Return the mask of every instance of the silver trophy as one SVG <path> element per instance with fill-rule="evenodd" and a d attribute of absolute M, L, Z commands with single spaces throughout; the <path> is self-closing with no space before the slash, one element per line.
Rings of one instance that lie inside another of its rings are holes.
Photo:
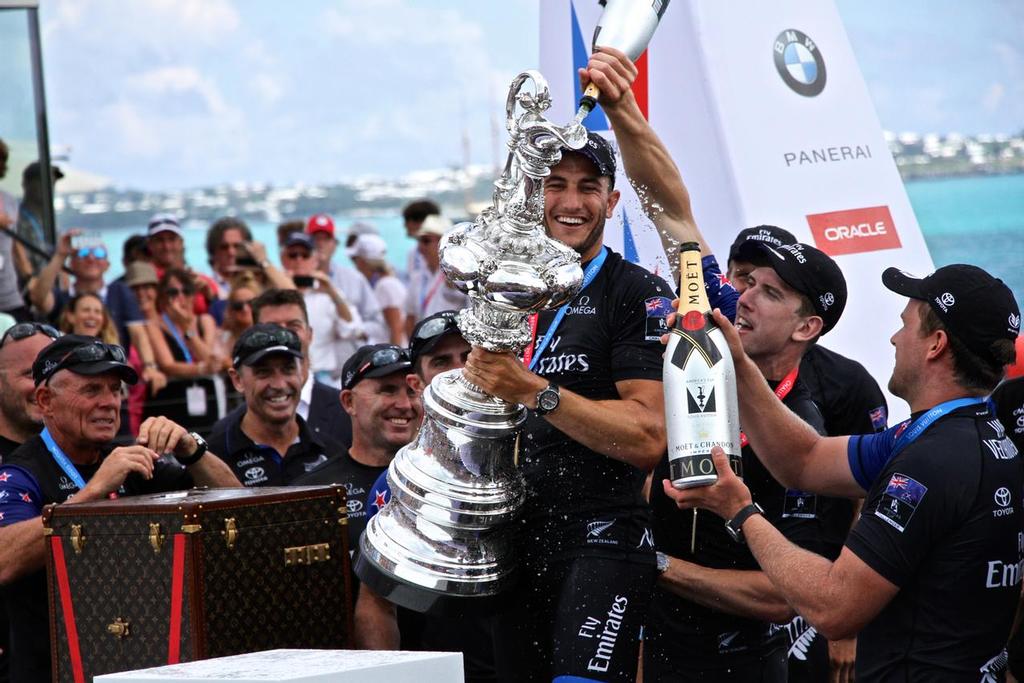
<path fill-rule="evenodd" d="M 465 378 L 460 369 L 437 375 L 424 393 L 425 419 L 415 439 L 397 453 L 387 473 L 393 499 L 370 521 L 361 539 L 356 571 L 360 579 L 389 601 L 417 611 L 441 614 L 456 614 L 493 609 L 503 590 L 515 581 L 516 559 L 512 554 L 510 523 L 516 518 L 524 500 L 524 485 L 517 468 L 518 435 L 526 416 L 526 408 L 488 395 Z M 469 307 L 461 311 L 458 326 L 467 342 L 493 351 L 519 354 L 531 340 L 528 318 L 531 313 L 565 304 L 579 291 L 583 276 L 578 253 L 545 235 L 543 180 L 560 160 L 562 148 L 581 149 L 586 142 L 586 131 L 580 124 L 558 127 L 542 117 L 551 104 L 547 82 L 537 71 L 525 71 L 513 80 L 506 103 L 509 154 L 502 174 L 495 184 L 492 204 L 473 221 L 459 224 L 441 240 L 441 264 L 449 283 L 468 294 Z"/>

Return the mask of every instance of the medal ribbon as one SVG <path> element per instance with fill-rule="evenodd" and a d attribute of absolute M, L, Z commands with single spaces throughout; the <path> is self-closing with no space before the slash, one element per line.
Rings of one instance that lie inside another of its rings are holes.
<path fill-rule="evenodd" d="M 787 374 L 777 386 L 774 392 L 777 398 L 781 401 L 790 393 L 796 382 L 799 372 L 799 365 Z M 749 444 L 749 440 L 745 433 L 740 431 L 741 448 L 745 447 Z"/>

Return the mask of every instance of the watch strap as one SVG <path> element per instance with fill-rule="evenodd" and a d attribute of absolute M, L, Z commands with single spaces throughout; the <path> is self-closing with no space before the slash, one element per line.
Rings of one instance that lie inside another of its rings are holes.
<path fill-rule="evenodd" d="M 186 467 L 193 465 L 201 459 L 206 453 L 208 448 L 208 444 L 201 436 L 192 431 L 189 435 L 194 439 L 197 445 L 196 449 L 191 455 L 182 457 L 177 455 L 176 458 L 180 464 Z"/>
<path fill-rule="evenodd" d="M 725 524 L 731 536 L 738 542 L 745 542 L 742 531 L 742 527 L 746 520 L 755 514 L 764 515 L 764 510 L 756 503 L 751 503 L 743 508 L 730 520 L 728 520 Z"/>

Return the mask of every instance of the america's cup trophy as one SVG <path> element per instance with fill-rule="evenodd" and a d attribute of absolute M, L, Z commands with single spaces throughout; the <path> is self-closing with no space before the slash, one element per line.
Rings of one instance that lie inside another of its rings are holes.
<path fill-rule="evenodd" d="M 526 418 L 526 408 L 491 396 L 469 382 L 458 369 L 436 376 L 424 393 L 425 419 L 415 439 L 396 454 L 387 474 L 393 497 L 368 525 L 362 537 L 355 570 L 361 580 L 390 601 L 414 610 L 439 614 L 460 614 L 493 609 L 516 576 L 516 559 L 512 554 L 510 522 L 516 518 L 524 499 L 524 486 L 516 465 L 519 431 Z M 520 353 L 530 341 L 529 314 L 559 306 L 572 299 L 583 281 L 578 253 L 545 235 L 543 181 L 561 158 L 561 148 L 580 149 L 586 142 L 586 131 L 578 122 L 562 128 L 543 118 L 551 103 L 547 83 L 540 73 L 526 70 L 513 80 L 506 103 L 509 154 L 502 174 L 495 184 L 493 203 L 472 222 L 460 223 L 441 241 L 441 266 L 450 284 L 467 293 L 470 306 L 460 312 L 459 329 L 469 343 L 492 351 Z"/>

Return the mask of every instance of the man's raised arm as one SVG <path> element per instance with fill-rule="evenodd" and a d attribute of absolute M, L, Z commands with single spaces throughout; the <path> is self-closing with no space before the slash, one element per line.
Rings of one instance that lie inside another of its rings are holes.
<path fill-rule="evenodd" d="M 580 76 L 584 86 L 593 81 L 601 91 L 599 102 L 608 117 L 616 136 L 625 171 L 640 196 L 644 211 L 656 226 L 666 251 L 671 256 L 679 246 L 670 240 L 681 242 L 695 241 L 701 245 L 702 256 L 711 253 L 693 217 L 689 194 L 678 169 L 667 149 L 644 117 L 632 93 L 631 86 L 637 75 L 637 68 L 622 52 L 608 48 L 599 48 L 593 55 L 586 69 L 580 69 Z"/>
<path fill-rule="evenodd" d="M 788 488 L 840 497 L 862 498 L 866 491 L 853 476 L 848 459 L 848 436 L 823 437 L 782 403 L 770 388 L 760 370 L 743 350 L 739 335 L 733 324 L 716 309 L 713 314 L 729 345 L 735 364 L 740 412 L 740 423 L 755 453 L 776 480 Z"/>

